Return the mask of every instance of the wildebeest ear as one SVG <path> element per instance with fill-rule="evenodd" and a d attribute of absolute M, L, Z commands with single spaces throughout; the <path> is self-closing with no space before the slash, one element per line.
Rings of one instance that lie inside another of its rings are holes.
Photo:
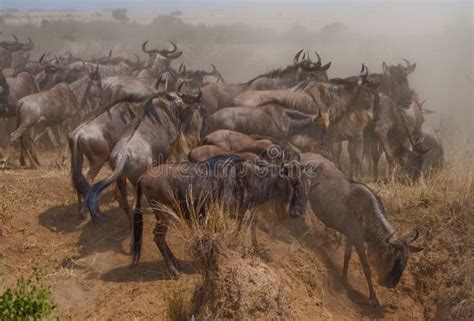
<path fill-rule="evenodd" d="M 320 67 L 320 70 L 323 71 L 327 71 L 331 65 L 331 62 L 328 62 L 328 63 Z"/>
<path fill-rule="evenodd" d="M 386 76 L 390 76 L 390 71 L 387 64 L 384 61 L 382 64 L 383 71 Z"/>
<path fill-rule="evenodd" d="M 407 68 L 407 74 L 411 74 L 416 68 L 416 63 L 412 64 Z"/>

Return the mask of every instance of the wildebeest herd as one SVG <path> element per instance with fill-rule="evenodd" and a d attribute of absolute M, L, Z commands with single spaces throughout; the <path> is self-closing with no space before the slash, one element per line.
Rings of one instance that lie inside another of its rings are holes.
<path fill-rule="evenodd" d="M 407 79 L 417 66 L 407 60 L 397 65 L 382 64 L 382 73 L 370 73 L 364 63 L 358 75 L 331 79 L 326 75 L 331 63 L 323 64 L 318 52 L 298 51 L 290 65 L 259 75 L 243 83 L 227 83 L 214 65 L 210 71 L 189 70 L 183 64 L 176 70 L 171 64 L 184 53 L 171 41 L 171 49 L 151 49 L 147 40 L 140 48 L 149 56 L 147 61 L 114 56 L 111 50 L 106 56 L 87 61 L 68 53 L 59 57 L 46 52 L 36 61 L 31 61 L 29 52 L 34 46 L 32 40 L 22 44 L 14 35 L 12 40 L 0 41 L 0 115 L 3 119 L 1 137 L 9 139 L 0 164 L 4 168 L 12 167 L 11 149 L 20 148 L 20 165 L 40 166 L 41 162 L 35 151 L 37 147 L 57 149 L 64 153 L 62 146 L 68 146 L 71 156 L 71 174 L 78 201 L 79 216 L 87 209 L 95 220 L 103 217 L 99 204 L 101 191 L 114 183 L 119 194 L 120 206 L 126 213 L 133 231 L 133 263 L 138 264 L 142 240 L 142 196 L 152 205 L 156 216 L 155 241 L 172 275 L 179 277 L 177 261 L 165 239 L 170 220 L 161 206 L 189 206 L 190 197 L 195 201 L 199 215 L 206 215 L 206 202 L 219 198 L 228 208 L 238 208 L 238 220 L 242 220 L 247 209 L 265 203 L 273 203 L 290 217 L 300 217 L 305 214 L 307 202 L 321 222 L 347 236 L 342 277 L 347 279 L 348 265 L 354 246 L 360 259 L 367 280 L 372 304 L 380 308 L 371 280 L 371 265 L 375 270 L 380 284 L 389 288 L 397 285 L 411 254 L 422 249 L 411 244 L 419 235 L 418 229 L 408 236 L 400 236 L 388 221 L 381 199 L 366 185 L 352 179 L 362 177 L 362 164 L 366 159 L 374 180 L 397 178 L 411 183 L 443 166 L 443 147 L 435 131 L 425 126 L 423 114 L 431 112 L 423 108 Z M 93 183 L 96 177 L 107 161 L 113 171 L 106 179 Z M 134 187 L 135 199 L 133 216 L 127 198 L 127 181 Z M 344 145 L 349 156 L 348 177 L 344 173 L 341 158 Z M 388 166 L 380 178 L 378 162 L 383 153 Z M 87 174 L 83 173 L 84 157 L 89 163 Z M 256 244 L 254 223 L 252 236 Z"/>

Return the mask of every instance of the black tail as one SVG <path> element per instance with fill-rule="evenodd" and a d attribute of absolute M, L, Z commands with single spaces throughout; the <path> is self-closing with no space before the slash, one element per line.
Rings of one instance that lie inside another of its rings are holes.
<path fill-rule="evenodd" d="M 142 237 L 143 231 L 143 216 L 141 208 L 141 182 L 139 181 L 136 188 L 135 199 L 134 221 L 133 224 L 133 246 L 132 244 L 133 252 L 133 265 L 137 265 L 139 261 L 141 252 Z"/>
<path fill-rule="evenodd" d="M 100 197 L 101 191 L 121 177 L 122 177 L 128 162 L 128 155 L 123 157 L 119 157 L 117 161 L 117 165 L 113 173 L 107 178 L 94 184 L 87 192 L 85 199 L 85 204 L 86 208 L 90 211 L 92 218 L 101 218 L 102 214 L 99 207 Z"/>
<path fill-rule="evenodd" d="M 90 185 L 86 179 L 82 172 L 83 162 L 83 153 L 79 146 L 79 137 L 70 136 L 68 142 L 71 155 L 71 168 L 73 185 L 77 193 L 84 197 L 89 189 Z"/>

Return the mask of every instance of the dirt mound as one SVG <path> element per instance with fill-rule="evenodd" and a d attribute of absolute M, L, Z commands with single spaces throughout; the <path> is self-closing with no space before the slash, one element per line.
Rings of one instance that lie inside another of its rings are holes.
<path fill-rule="evenodd" d="M 268 266 L 256 258 L 242 258 L 240 254 L 223 246 L 218 237 L 202 236 L 192 244 L 194 256 L 200 261 L 203 273 L 203 283 L 196 296 L 199 312 L 199 319 L 207 319 L 211 316 L 218 319 L 241 320 L 249 319 L 258 320 L 289 320 L 289 311 L 287 301 L 280 279 Z"/>

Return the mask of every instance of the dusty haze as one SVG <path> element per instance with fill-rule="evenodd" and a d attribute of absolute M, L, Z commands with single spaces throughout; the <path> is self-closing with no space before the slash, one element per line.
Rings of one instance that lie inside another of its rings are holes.
<path fill-rule="evenodd" d="M 357 74 L 363 61 L 372 72 L 381 72 L 382 61 L 392 64 L 399 64 L 401 56 L 417 63 L 416 71 L 410 77 L 411 86 L 416 90 L 422 100 L 426 100 L 426 108 L 438 111 L 435 115 L 426 116 L 428 122 L 439 128 L 442 117 L 448 124 L 454 120 L 464 128 L 472 130 L 474 102 L 473 93 L 473 3 L 425 3 L 376 4 L 353 2 L 334 5 L 298 5 L 283 4 L 270 8 L 265 7 L 265 2 L 252 6 L 248 4 L 240 7 L 219 5 L 218 9 L 197 6 L 196 1 L 189 10 L 183 9 L 172 17 L 169 10 L 164 11 L 128 10 L 129 22 L 121 23 L 113 19 L 110 10 L 94 11 L 3 11 L 3 34 L 13 31 L 23 38 L 30 34 L 37 44 L 33 57 L 38 57 L 44 51 L 54 50 L 57 55 L 70 50 L 75 54 L 84 57 L 103 55 L 110 47 L 117 54 L 141 53 L 140 44 L 148 38 L 153 46 L 164 47 L 168 39 L 176 42 L 184 51 L 184 55 L 173 66 L 183 62 L 190 68 L 208 68 L 213 62 L 222 73 L 227 81 L 245 81 L 260 73 L 289 64 L 295 52 L 302 48 L 319 51 L 324 62 L 333 61 L 329 73 L 330 77 L 344 77 Z"/>

